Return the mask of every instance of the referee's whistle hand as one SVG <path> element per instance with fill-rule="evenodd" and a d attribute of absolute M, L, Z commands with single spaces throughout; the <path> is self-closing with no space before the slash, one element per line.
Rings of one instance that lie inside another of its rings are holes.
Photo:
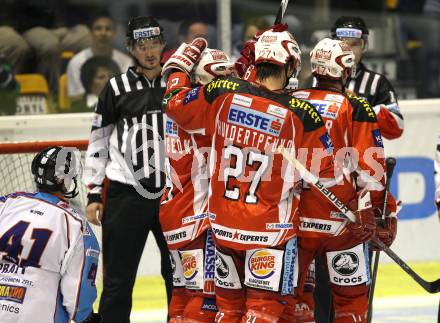
<path fill-rule="evenodd" d="M 86 209 L 86 216 L 88 221 L 93 224 L 97 225 L 101 225 L 102 216 L 103 212 L 103 204 L 98 202 L 94 202 L 94 203 L 89 204 Z"/>

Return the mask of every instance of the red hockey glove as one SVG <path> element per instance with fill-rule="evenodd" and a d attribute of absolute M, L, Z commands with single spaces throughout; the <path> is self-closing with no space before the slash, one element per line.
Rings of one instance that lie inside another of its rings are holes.
<path fill-rule="evenodd" d="M 375 235 L 380 240 L 387 246 L 390 247 L 396 237 L 397 231 L 397 222 L 398 220 L 397 215 L 401 207 L 401 202 L 400 200 L 396 202 L 392 196 L 388 193 L 388 201 L 385 219 L 382 221 L 382 211 L 376 207 L 375 210 L 376 223 L 377 223 Z M 381 250 L 374 242 L 370 242 L 370 248 L 375 251 Z"/>
<path fill-rule="evenodd" d="M 353 212 L 356 215 L 357 219 L 356 223 L 350 223 L 346 226 L 353 236 L 361 242 L 365 242 L 371 239 L 375 233 L 376 227 L 375 216 L 373 208 L 371 206 L 370 196 L 368 191 L 362 191 L 359 195 L 357 200 L 353 200 L 348 203 L 348 206 Z"/>
<path fill-rule="evenodd" d="M 255 64 L 255 44 L 259 37 L 265 32 L 271 30 L 275 32 L 282 32 L 288 29 L 288 24 L 276 24 L 267 29 L 262 30 L 256 33 L 256 35 L 245 43 L 240 53 L 241 55 L 239 59 L 235 62 L 235 67 L 240 78 L 244 77 L 249 68 Z M 247 79 L 249 78 L 244 78 Z"/>
<path fill-rule="evenodd" d="M 250 39 L 252 40 L 249 40 L 245 43 L 243 48 L 240 53 L 241 55 L 238 59 L 235 64 L 235 67 L 240 78 L 244 78 L 243 77 L 246 73 L 246 72 L 249 67 L 254 65 L 255 61 L 255 46 L 256 40 L 254 39 Z"/>
<path fill-rule="evenodd" d="M 167 76 L 174 70 L 179 70 L 188 74 L 191 72 L 196 64 L 200 59 L 202 53 L 207 46 L 207 41 L 202 38 L 195 38 L 190 44 L 182 43 L 179 47 L 170 58 L 164 65 L 162 69 L 162 74 Z"/>
<path fill-rule="evenodd" d="M 391 246 L 396 237 L 397 231 L 397 217 L 393 216 L 388 216 L 384 220 L 380 220 L 377 224 L 375 236 L 389 248 Z M 373 241 L 370 244 L 370 248 L 375 251 L 381 250 Z"/>

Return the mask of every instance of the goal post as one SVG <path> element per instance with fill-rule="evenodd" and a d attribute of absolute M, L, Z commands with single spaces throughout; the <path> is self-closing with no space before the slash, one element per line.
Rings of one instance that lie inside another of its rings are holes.
<path fill-rule="evenodd" d="M 84 163 L 84 158 L 88 143 L 87 140 L 64 140 L 59 141 L 40 141 L 12 142 L 0 143 L 0 196 L 18 191 L 27 191 L 31 192 L 36 190 L 36 188 L 31 171 L 31 166 L 32 160 L 37 153 L 42 150 L 49 147 L 54 146 L 74 147 L 81 151 L 82 166 Z M 82 181 L 82 178 L 78 178 L 78 185 L 80 193 L 72 202 L 78 208 L 84 208 L 86 201 L 86 188 Z"/>

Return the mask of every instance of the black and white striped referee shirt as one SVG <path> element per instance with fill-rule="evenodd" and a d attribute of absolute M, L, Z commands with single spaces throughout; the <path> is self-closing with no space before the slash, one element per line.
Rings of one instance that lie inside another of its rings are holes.
<path fill-rule="evenodd" d="M 86 159 L 84 171 L 84 180 L 90 194 L 101 194 L 103 181 L 106 176 L 111 180 L 131 185 L 142 184 L 143 186 L 160 189 L 164 184 L 164 149 L 163 145 L 164 131 L 163 113 L 161 104 L 166 85 L 160 76 L 152 80 L 135 72 L 135 67 L 130 67 L 127 72 L 111 78 L 101 93 L 96 107 Z"/>

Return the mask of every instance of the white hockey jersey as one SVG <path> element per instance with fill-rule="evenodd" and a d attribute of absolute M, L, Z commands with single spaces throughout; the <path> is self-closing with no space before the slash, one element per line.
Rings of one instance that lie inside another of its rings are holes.
<path fill-rule="evenodd" d="M 74 321 L 81 322 L 91 313 L 93 303 L 96 298 L 95 279 L 100 249 L 97 240 L 87 222 L 65 202 L 50 194 L 40 192 L 36 193 L 14 193 L 0 198 L 0 323 L 23 323 L 33 322 L 40 323 L 53 322 L 57 323 Z"/>

